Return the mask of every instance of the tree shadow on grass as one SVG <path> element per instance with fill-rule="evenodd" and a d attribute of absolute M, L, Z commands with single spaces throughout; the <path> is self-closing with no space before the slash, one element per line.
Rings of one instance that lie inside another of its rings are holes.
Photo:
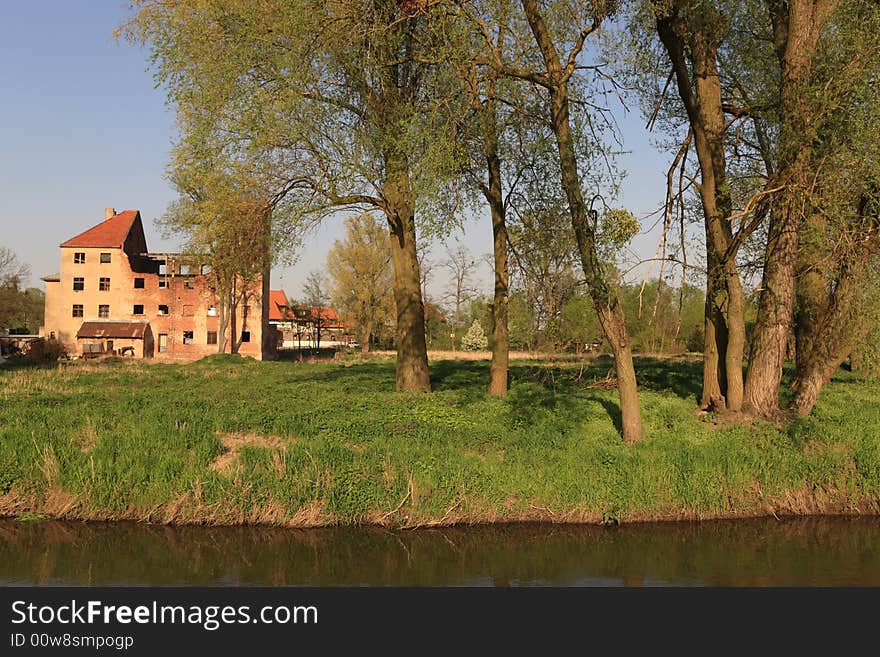
<path fill-rule="evenodd" d="M 668 391 L 683 399 L 693 399 L 699 403 L 702 383 L 702 362 L 698 360 L 670 359 L 664 359 L 648 357 L 636 357 L 634 362 L 639 388 L 661 392 Z"/>

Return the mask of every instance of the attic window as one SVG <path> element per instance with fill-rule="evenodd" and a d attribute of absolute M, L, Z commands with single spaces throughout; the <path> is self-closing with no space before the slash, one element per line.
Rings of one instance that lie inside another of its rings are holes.
<path fill-rule="evenodd" d="M 75 252 L 74 255 L 74 263 L 77 264 L 84 264 L 85 262 L 85 255 L 87 255 L 83 252 Z"/>
<path fill-rule="evenodd" d="M 100 263 L 106 264 L 111 262 L 111 253 L 108 253 L 104 252 L 106 253 L 100 253 Z"/>
<path fill-rule="evenodd" d="M 180 275 L 189 275 L 193 273 L 192 270 L 192 266 L 187 264 L 181 264 L 179 270 Z"/>
<path fill-rule="evenodd" d="M 212 270 L 212 269 L 211 265 L 203 264 L 200 269 L 200 273 L 203 275 L 209 274 Z"/>
<path fill-rule="evenodd" d="M 159 275 L 166 275 L 168 270 L 167 265 L 166 263 L 160 263 L 159 266 L 159 272 L 158 270 Z"/>

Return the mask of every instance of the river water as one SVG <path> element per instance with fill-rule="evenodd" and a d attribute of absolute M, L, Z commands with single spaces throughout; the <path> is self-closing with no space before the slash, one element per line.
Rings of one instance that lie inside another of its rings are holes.
<path fill-rule="evenodd" d="M 590 526 L 531 524 L 392 531 L 365 528 L 287 529 L 256 527 L 176 527 L 130 523 L 26 522 L 0 518 L 0 585 L 255 586 L 295 585 L 312 586 L 624 586 L 880 586 L 880 518 L 808 518 L 804 519 L 640 524 L 606 528 Z"/>

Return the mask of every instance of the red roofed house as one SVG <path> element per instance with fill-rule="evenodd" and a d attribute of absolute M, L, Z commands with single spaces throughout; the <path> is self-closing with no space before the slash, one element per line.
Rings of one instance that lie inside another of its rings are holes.
<path fill-rule="evenodd" d="M 60 340 L 71 354 L 111 353 L 168 359 L 194 359 L 218 352 L 218 300 L 211 285 L 210 270 L 206 265 L 196 265 L 179 253 L 148 253 L 140 212 L 136 210 L 119 212 L 107 207 L 104 221 L 61 244 L 60 273 L 46 277 L 45 318 L 40 334 Z M 239 354 L 258 358 L 267 357 L 275 351 L 270 343 L 268 279 L 266 275 L 246 304 L 237 310 L 235 339 L 240 342 Z"/>
<path fill-rule="evenodd" d="M 301 306 L 291 306 L 283 290 L 271 290 L 270 294 L 269 311 L 269 323 L 281 333 L 279 348 L 313 348 L 321 346 L 330 347 L 339 346 L 344 343 L 345 328 L 336 309 Z"/>

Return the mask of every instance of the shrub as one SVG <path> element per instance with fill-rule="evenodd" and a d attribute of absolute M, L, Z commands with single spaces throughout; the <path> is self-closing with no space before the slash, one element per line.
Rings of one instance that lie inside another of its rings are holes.
<path fill-rule="evenodd" d="M 478 320 L 475 319 L 466 333 L 462 338 L 461 344 L 463 349 L 467 351 L 480 351 L 488 348 L 488 340 Z"/>

